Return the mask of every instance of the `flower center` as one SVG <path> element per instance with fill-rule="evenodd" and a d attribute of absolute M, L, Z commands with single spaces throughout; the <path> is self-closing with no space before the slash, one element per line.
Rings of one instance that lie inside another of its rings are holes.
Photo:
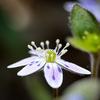
<path fill-rule="evenodd" d="M 45 55 L 46 61 L 50 63 L 53 63 L 55 61 L 56 57 L 56 53 L 52 50 L 47 50 L 47 51 Z"/>

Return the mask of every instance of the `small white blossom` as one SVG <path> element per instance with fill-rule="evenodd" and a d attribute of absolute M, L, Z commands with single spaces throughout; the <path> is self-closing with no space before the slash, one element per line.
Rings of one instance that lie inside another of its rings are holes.
<path fill-rule="evenodd" d="M 61 51 L 62 45 L 61 43 L 60 45 L 60 41 L 58 38 L 56 41 L 56 45 L 55 49 L 50 49 L 49 46 L 49 41 L 43 42 L 40 43 L 41 47 L 37 47 L 33 41 L 32 40 L 31 45 L 28 45 L 29 50 L 30 48 L 29 52 L 31 55 L 31 57 L 26 58 L 15 63 L 8 66 L 7 68 L 13 68 L 23 66 L 25 66 L 22 70 L 17 73 L 18 76 L 26 76 L 35 72 L 42 69 L 44 72 L 44 76 L 48 84 L 53 88 L 59 88 L 61 85 L 63 81 L 63 73 L 62 68 L 63 68 L 70 71 L 80 74 L 91 74 L 90 71 L 87 70 L 77 65 L 67 61 L 61 59 L 61 56 L 65 54 L 68 51 L 67 48 L 70 44 L 68 43 L 67 42 L 65 46 Z M 47 47 L 45 50 L 45 43 Z"/>

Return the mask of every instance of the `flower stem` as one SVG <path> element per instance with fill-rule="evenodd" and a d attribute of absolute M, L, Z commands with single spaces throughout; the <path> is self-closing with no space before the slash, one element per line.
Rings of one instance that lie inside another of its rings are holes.
<path fill-rule="evenodd" d="M 95 53 L 97 54 L 90 54 L 91 67 L 91 77 L 94 78 L 98 78 L 99 69 L 100 63 L 100 53 Z"/>
<path fill-rule="evenodd" d="M 60 100 L 58 99 L 59 91 L 58 89 L 54 89 L 54 100 Z"/>

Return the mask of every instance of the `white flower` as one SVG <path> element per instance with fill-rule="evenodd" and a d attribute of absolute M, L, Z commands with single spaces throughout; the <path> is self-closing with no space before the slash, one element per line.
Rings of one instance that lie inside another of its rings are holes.
<path fill-rule="evenodd" d="M 62 46 L 63 45 L 59 43 L 60 41 L 58 38 L 56 41 L 56 45 L 55 49 L 50 49 L 49 46 L 49 41 L 46 41 L 46 44 L 47 48 L 45 49 L 44 41 L 40 43 L 41 47 L 37 47 L 33 41 L 32 40 L 31 45 L 28 45 L 29 50 L 30 49 L 29 53 L 31 54 L 31 57 L 26 58 L 22 60 L 8 66 L 8 68 L 13 68 L 21 66 L 25 66 L 22 70 L 17 73 L 18 76 L 26 76 L 35 72 L 42 69 L 44 72 L 44 76 L 48 84 L 53 88 L 59 88 L 61 85 L 63 81 L 63 75 L 62 68 L 63 68 L 70 71 L 81 74 L 91 74 L 90 71 L 87 70 L 77 65 L 67 61 L 61 59 L 61 56 L 65 54 L 68 50 L 66 49 L 69 45 L 69 43 L 66 43 L 65 47 L 61 50 L 60 50 Z"/>

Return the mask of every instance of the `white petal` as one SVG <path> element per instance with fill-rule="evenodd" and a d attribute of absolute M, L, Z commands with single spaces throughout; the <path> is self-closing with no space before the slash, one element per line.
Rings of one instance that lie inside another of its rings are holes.
<path fill-rule="evenodd" d="M 26 65 L 35 60 L 38 60 L 39 58 L 40 57 L 33 56 L 31 57 L 29 57 L 21 60 L 15 63 L 8 66 L 6 67 L 9 68 L 14 68 Z"/>
<path fill-rule="evenodd" d="M 59 88 L 61 86 L 63 79 L 63 73 L 61 67 L 55 63 L 47 63 L 44 68 L 44 75 L 48 84 L 53 88 Z"/>
<path fill-rule="evenodd" d="M 29 50 L 29 54 L 34 55 L 41 57 L 45 56 L 44 55 L 44 50 Z"/>
<path fill-rule="evenodd" d="M 70 71 L 72 71 L 76 73 L 83 74 L 91 74 L 91 72 L 73 63 L 68 62 L 61 59 L 60 59 L 56 61 L 58 62 L 57 63 L 61 65 L 65 68 L 69 70 Z"/>
<path fill-rule="evenodd" d="M 28 64 L 36 58 L 37 59 L 36 57 L 29 57 L 24 59 L 23 59 L 15 63 L 8 66 L 6 67 L 9 68 L 15 68 L 21 66 L 27 65 Z"/>
<path fill-rule="evenodd" d="M 25 76 L 33 73 L 37 71 L 42 68 L 45 64 L 45 62 L 42 58 L 42 60 L 38 61 L 38 63 L 32 63 L 34 64 L 31 63 L 23 68 L 23 69 L 16 74 L 19 76 Z"/>
<path fill-rule="evenodd" d="M 37 55 L 36 52 L 36 50 L 29 50 L 28 53 L 32 55 Z"/>

